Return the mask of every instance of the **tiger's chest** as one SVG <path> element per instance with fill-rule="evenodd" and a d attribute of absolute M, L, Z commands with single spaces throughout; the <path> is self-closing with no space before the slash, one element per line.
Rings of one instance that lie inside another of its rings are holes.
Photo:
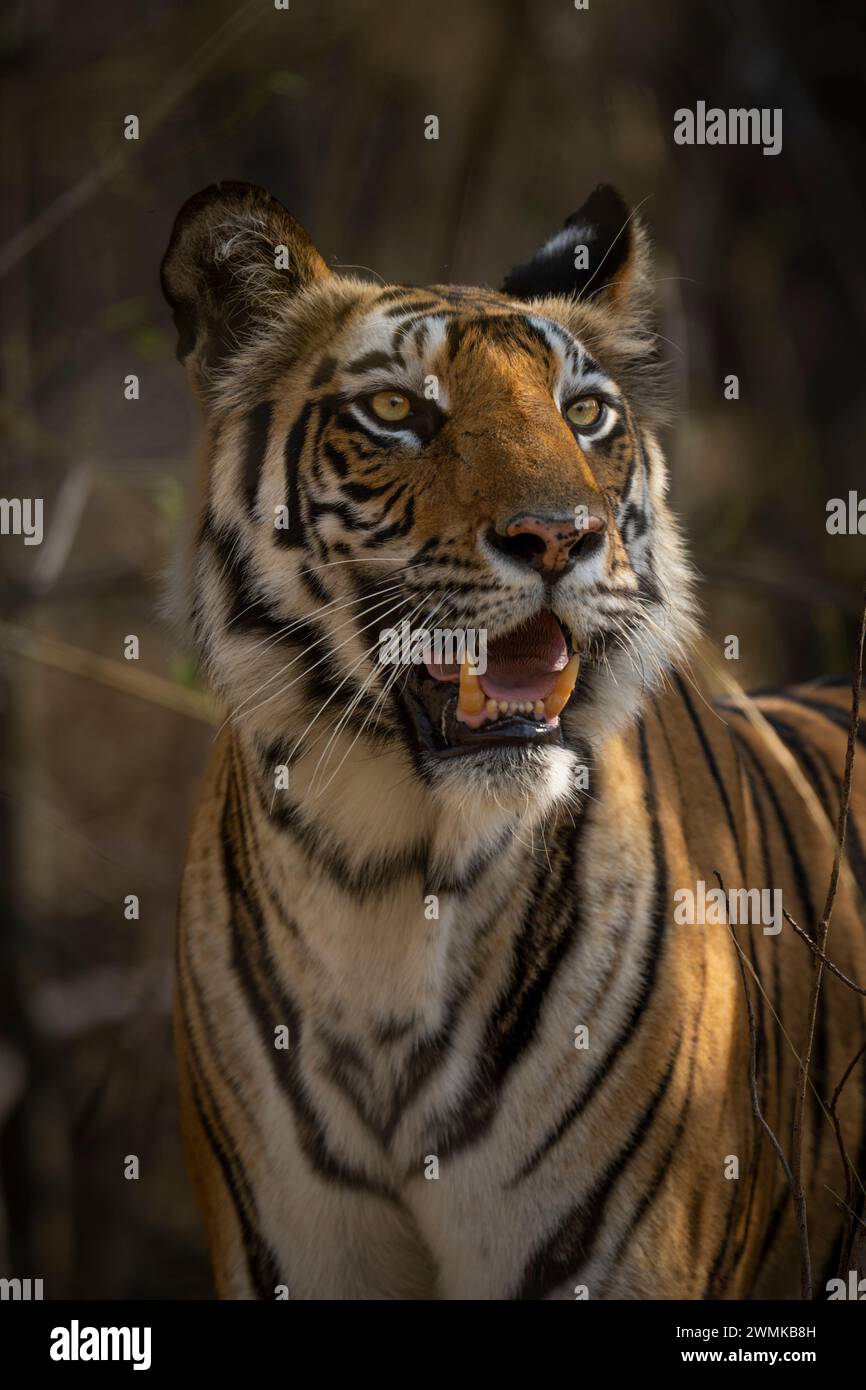
<path fill-rule="evenodd" d="M 320 900 L 297 893 L 294 926 L 308 947 L 303 969 L 267 953 L 265 997 L 239 990 L 230 1013 L 245 1020 L 236 1068 L 247 1090 L 255 1067 L 261 1134 L 248 1145 L 257 1203 L 288 1282 L 301 1267 L 307 1297 L 372 1288 L 384 1297 L 507 1298 L 526 1284 L 534 1250 L 546 1231 L 566 1229 L 573 1254 L 584 1244 L 605 1273 L 615 1245 L 611 1237 L 589 1241 L 586 1222 L 598 1171 L 619 1158 L 621 1115 L 636 1099 L 606 1074 L 604 1058 L 616 1044 L 624 1007 L 634 1006 L 641 986 L 639 943 L 649 923 L 650 886 L 629 881 L 629 916 L 615 891 L 606 894 L 606 908 L 582 917 L 573 885 L 527 917 L 527 897 L 494 875 L 476 896 L 440 893 L 434 906 L 417 881 L 391 897 L 326 922 Z M 684 1084 L 682 1042 L 673 1054 L 661 1045 L 647 1060 L 646 1089 Z M 282 937 L 285 923 L 276 919 L 260 923 L 259 943 Z M 623 1179 L 619 1199 L 639 1202 L 639 1172 Z M 624 979 L 618 969 L 628 925 L 635 954 Z M 268 1033 L 281 1022 L 288 1026 L 289 1047 L 273 1047 Z M 242 944 L 250 929 L 241 910 L 229 931 Z M 572 1268 L 567 1269 L 557 1296 L 574 1298 Z M 375 969 L 371 968 L 371 940 L 381 943 Z M 379 1249 L 382 1261 L 370 1271 L 371 1252 Z M 247 948 L 234 945 L 236 961 Z"/>
<path fill-rule="evenodd" d="M 671 967 L 667 871 L 660 853 L 647 853 L 640 820 L 629 819 L 623 778 L 617 817 L 603 815 L 600 803 L 537 850 L 517 837 L 503 851 L 453 869 L 405 855 L 384 872 L 350 875 L 319 858 L 311 865 L 286 836 L 271 847 L 266 827 L 224 821 L 221 838 L 204 832 L 187 868 L 183 936 L 209 1031 L 208 1039 L 257 1229 L 263 1233 L 283 1281 L 300 1297 L 572 1298 L 579 1283 L 598 1296 L 662 1296 L 681 1277 L 641 1251 L 663 1248 L 680 1259 L 701 1223 L 708 1248 L 724 1220 L 725 1189 L 694 1180 L 694 1163 L 706 1161 L 700 1135 L 709 1123 L 722 1154 L 744 1152 L 748 1102 L 734 1115 L 715 1100 L 723 1093 L 707 1069 L 732 1066 L 730 1002 L 735 996 L 730 945 L 721 939 L 713 961 L 705 935 Z M 628 1230 L 671 1165 L 666 1152 L 675 1142 L 684 1177 L 666 1184 L 664 1219 L 682 1238 L 628 1246 Z M 709 1207 L 702 1217 L 687 1209 L 696 1194 Z"/>

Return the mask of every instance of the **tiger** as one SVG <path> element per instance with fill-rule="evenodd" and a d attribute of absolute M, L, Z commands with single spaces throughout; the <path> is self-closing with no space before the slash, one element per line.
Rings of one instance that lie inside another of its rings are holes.
<path fill-rule="evenodd" d="M 849 1173 L 842 1168 L 830 1100 L 866 1033 L 864 998 L 838 977 L 866 978 L 866 784 L 856 761 L 846 848 L 822 965 L 813 948 L 835 851 L 851 691 L 833 680 L 712 700 L 695 664 L 702 632 L 695 567 L 671 504 L 661 439 L 669 418 L 648 228 L 610 185 L 599 185 L 566 224 L 504 278 L 501 288 L 387 283 L 331 269 L 301 225 L 264 189 L 226 181 L 195 194 L 179 212 L 162 265 L 162 283 L 201 423 L 189 533 L 175 579 L 176 604 L 225 718 L 214 740 L 185 855 L 175 937 L 175 1032 L 183 1145 L 220 1299 L 337 1300 L 799 1299 L 803 1291 L 803 1237 L 788 1176 L 799 1152 L 809 1254 L 806 1291 L 820 1299 L 851 1253 L 866 1172 L 866 1088 L 862 1058 L 835 1100 Z M 382 660 L 385 633 L 428 634 L 403 660 Z M 432 646 L 429 634 L 478 634 L 470 650 Z M 810 1050 L 810 1003 L 818 969 L 823 974 Z"/>

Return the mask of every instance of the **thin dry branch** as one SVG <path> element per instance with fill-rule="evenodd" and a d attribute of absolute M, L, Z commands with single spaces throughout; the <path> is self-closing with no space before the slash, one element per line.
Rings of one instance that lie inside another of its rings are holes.
<path fill-rule="evenodd" d="M 0 648 L 23 659 L 56 669 L 100 684 L 133 697 L 209 724 L 218 724 L 218 706 L 208 694 L 176 685 L 161 676 L 134 668 L 128 664 L 77 647 L 72 644 L 8 624 L 0 624 Z"/>
<path fill-rule="evenodd" d="M 801 1296 L 805 1301 L 813 1298 L 812 1268 L 808 1234 L 808 1217 L 803 1175 L 804 1116 L 828 936 L 846 842 L 855 755 L 860 719 L 860 692 L 863 676 L 863 659 L 866 640 L 866 583 L 864 591 L 853 666 L 851 710 L 845 766 L 837 825 L 837 844 L 823 913 L 816 936 L 817 957 L 814 961 L 814 975 L 801 1082 L 796 1098 L 792 1138 L 792 1170 L 794 1181 L 793 1192 L 801 1255 Z"/>
<path fill-rule="evenodd" d="M 850 1258 L 855 1236 L 854 1222 L 859 1219 L 854 1208 L 854 1192 L 856 1173 L 847 1151 L 837 1107 L 842 1091 L 857 1064 L 866 1054 L 866 1041 L 864 1041 L 847 1066 L 833 1094 L 829 1107 L 845 1177 L 845 1226 L 839 1261 L 838 1273 L 841 1278 L 850 1264 Z"/>
<path fill-rule="evenodd" d="M 753 1110 L 755 1116 L 771 1140 L 783 1169 L 789 1186 L 792 1190 L 793 1179 L 791 1170 L 780 1143 L 772 1128 L 761 1111 L 757 1082 L 757 1030 L 753 1006 L 744 963 L 744 954 L 730 922 L 728 922 L 728 930 L 737 954 L 737 959 L 747 1006 L 750 1042 L 750 1055 L 749 1076 Z M 727 896 L 722 876 L 718 870 L 713 870 L 722 891 Z"/>
<path fill-rule="evenodd" d="M 838 978 L 853 991 L 862 995 L 866 996 L 866 988 L 859 985 L 843 973 L 827 955 L 820 950 L 817 944 L 796 922 L 787 910 L 783 908 L 783 915 L 800 938 L 805 942 L 816 957 Z"/>

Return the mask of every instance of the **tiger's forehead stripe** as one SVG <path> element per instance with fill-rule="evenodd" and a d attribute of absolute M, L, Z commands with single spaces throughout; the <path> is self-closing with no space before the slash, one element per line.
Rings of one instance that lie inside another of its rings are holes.
<path fill-rule="evenodd" d="M 450 361 L 455 363 L 461 350 L 479 340 L 519 353 L 531 354 L 543 348 L 556 372 L 552 390 L 558 407 L 568 390 L 602 388 L 619 400 L 621 393 L 603 368 L 563 324 L 541 315 L 516 311 L 513 303 L 488 292 L 471 291 L 449 292 L 434 300 L 427 292 L 413 300 L 400 288 L 382 292 L 355 327 L 346 346 L 347 359 L 341 368 L 342 376 L 352 378 L 351 387 L 358 390 L 393 387 L 420 392 L 444 344 Z M 438 382 L 440 405 L 447 409 L 444 383 Z"/>

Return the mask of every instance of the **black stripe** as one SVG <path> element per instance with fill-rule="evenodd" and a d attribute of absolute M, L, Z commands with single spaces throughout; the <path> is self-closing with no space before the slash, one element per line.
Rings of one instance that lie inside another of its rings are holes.
<path fill-rule="evenodd" d="M 663 1184 L 668 1176 L 685 1128 L 692 1101 L 694 1077 L 706 991 L 706 952 L 702 958 L 700 991 L 691 1036 L 685 1098 L 669 1142 L 656 1168 L 655 1175 L 619 1239 L 615 1255 L 608 1263 L 608 1269 L 615 1270 L 619 1265 L 626 1247 L 633 1239 L 635 1232 L 650 1208 L 654 1203 Z M 603 1290 L 598 1290 L 595 1297 L 603 1296 Z"/>
<path fill-rule="evenodd" d="M 732 727 L 732 731 L 740 740 L 740 744 L 758 775 L 775 814 L 793 873 L 799 899 L 803 907 L 807 923 L 814 933 L 818 921 L 808 878 L 797 847 L 795 836 L 779 799 L 766 771 L 750 744 Z M 822 989 L 819 996 L 814 1042 L 812 1078 L 814 1090 L 810 1088 L 809 1099 L 812 1115 L 812 1130 L 813 1162 L 817 1159 L 823 1135 L 823 1113 L 820 1091 L 826 1085 L 829 1042 L 826 989 Z"/>
<path fill-rule="evenodd" d="M 189 1082 L 196 1115 L 219 1166 L 240 1227 L 250 1280 L 259 1298 L 272 1298 L 280 1277 L 274 1253 L 260 1232 L 254 1195 L 247 1179 L 242 1161 L 232 1141 L 231 1133 L 222 1122 L 221 1114 L 199 1059 L 193 1030 L 189 1022 L 181 963 L 183 927 L 179 922 L 175 936 L 175 972 L 189 1068 Z M 203 1000 L 197 999 L 198 1005 L 208 1029 L 210 1022 Z M 188 976 L 198 994 L 198 983 L 191 967 Z M 213 1116 L 213 1123 L 209 1119 L 204 1102 L 205 1098 Z M 236 1082 L 229 1078 L 233 1091 L 237 1092 Z"/>
<path fill-rule="evenodd" d="M 644 956 L 641 987 L 625 1021 L 611 1047 L 600 1060 L 582 1093 L 573 1101 L 553 1129 L 525 1162 L 513 1180 L 514 1185 L 529 1176 L 582 1114 L 602 1084 L 610 1075 L 613 1067 L 633 1037 L 653 994 L 663 949 L 666 922 L 669 909 L 666 865 L 663 840 L 653 785 L 651 765 L 643 720 L 637 723 L 644 776 L 645 804 L 650 821 L 655 884 L 650 936 Z"/>
<path fill-rule="evenodd" d="M 477 1049 L 475 1074 L 464 1098 L 437 1138 L 436 1152 L 441 1157 L 459 1152 L 477 1140 L 493 1122 L 497 1112 L 499 1093 L 513 1067 L 524 1059 L 535 1038 L 544 1001 L 579 930 L 579 898 L 574 893 L 574 883 L 579 881 L 579 858 L 591 808 L 589 803 L 579 814 L 557 871 L 553 873 L 547 859 L 536 861 L 533 885 L 518 936 L 513 943 L 509 978 L 501 989 Z"/>
<path fill-rule="evenodd" d="M 770 711 L 762 710 L 763 715 L 801 764 L 818 796 L 830 824 L 835 833 L 838 814 L 838 801 L 834 805 L 833 794 L 837 797 L 841 791 L 841 776 L 833 769 L 825 752 L 817 747 L 811 750 L 804 744 L 799 731 Z M 849 813 L 847 853 L 855 880 L 862 893 L 866 896 L 866 853 L 853 814 Z M 823 766 L 823 775 L 816 762 L 816 756 Z M 828 786 L 833 790 L 828 794 Z"/>
<path fill-rule="evenodd" d="M 270 401 L 262 401 L 246 417 L 246 437 L 242 483 L 243 495 L 247 511 L 253 513 L 260 478 L 267 450 L 274 403 Z"/>
<path fill-rule="evenodd" d="M 661 1080 L 624 1145 L 605 1170 L 599 1183 L 584 1201 L 571 1208 L 545 1243 L 530 1259 L 517 1290 L 510 1297 L 521 1301 L 542 1299 L 562 1282 L 573 1275 L 579 1265 L 588 1262 L 602 1229 L 609 1200 L 619 1179 L 646 1139 L 670 1085 L 681 1049 L 682 1041 L 681 1035 L 677 1040 Z"/>
<path fill-rule="evenodd" d="M 410 285 L 399 284 L 390 287 L 379 292 L 376 298 L 375 302 L 377 306 L 397 300 L 405 300 L 407 296 L 420 292 L 417 287 Z"/>
<path fill-rule="evenodd" d="M 348 364 L 344 370 L 351 374 L 360 374 L 379 367 L 390 368 L 403 365 L 403 359 L 401 353 L 390 354 L 377 350 L 370 352 Z"/>
<path fill-rule="evenodd" d="M 228 614 L 224 626 L 231 627 L 238 633 L 262 632 L 277 636 L 284 628 L 287 621 L 272 611 L 250 572 L 243 553 L 244 543 L 241 533 L 234 528 L 217 524 L 208 511 L 202 529 L 202 542 L 210 544 L 214 551 L 219 565 L 219 576 Z M 209 631 L 205 623 L 199 639 L 207 647 Z"/>
<path fill-rule="evenodd" d="M 338 887 L 361 903 L 369 897 L 391 891 L 408 878 L 419 877 L 426 893 L 450 893 L 465 894 L 471 891 L 485 870 L 499 858 L 513 838 L 507 829 L 493 845 L 474 855 L 463 871 L 458 874 L 445 864 L 433 865 L 430 859 L 430 844 L 425 838 L 394 854 L 370 856 L 359 865 L 352 862 L 351 857 L 331 831 L 321 830 L 303 815 L 300 807 L 283 803 L 273 809 L 272 818 L 279 826 L 289 832 L 315 869 L 328 875 Z"/>
<path fill-rule="evenodd" d="M 299 578 L 310 596 L 316 601 L 324 604 L 328 604 L 334 601 L 322 579 L 314 568 L 304 567 L 299 572 Z"/>
<path fill-rule="evenodd" d="M 862 1058 L 858 1064 L 861 1080 L 860 1092 L 862 1099 L 860 1122 L 861 1138 L 857 1158 L 854 1162 L 855 1171 L 860 1177 L 861 1183 L 866 1172 L 866 1058 Z M 840 1216 L 840 1231 L 831 1248 L 821 1276 L 821 1280 L 815 1290 L 816 1298 L 825 1290 L 828 1280 L 840 1273 L 844 1276 L 845 1271 L 839 1271 L 838 1265 L 842 1254 L 842 1245 L 845 1237 L 844 1220 Z M 854 1215 L 862 1221 L 866 1203 L 862 1190 L 858 1190 L 854 1199 Z M 856 1236 L 851 1254 L 857 1254 Z M 858 1274 L 862 1277 L 866 1271 L 861 1267 Z"/>
<path fill-rule="evenodd" d="M 722 1297 L 729 1282 L 735 1273 L 752 1234 L 750 1222 L 760 1174 L 760 1154 L 765 1132 L 753 1120 L 749 1186 L 745 1215 L 739 1240 L 731 1247 L 729 1243 L 739 1203 L 739 1181 L 731 1181 L 731 1195 L 722 1239 L 715 1255 L 703 1294 L 703 1298 Z M 760 1064 L 767 1054 L 765 1030 L 765 998 L 760 988 L 757 992 L 758 1016 L 758 1039 L 756 1049 L 756 1070 L 759 1082 L 759 1096 L 762 1113 L 766 1118 L 768 1114 L 769 1071 Z M 773 883 L 772 863 L 765 815 L 750 770 L 738 756 L 738 763 L 749 787 L 759 827 L 765 882 L 768 886 Z M 775 1119 L 778 1127 L 781 1117 L 782 1091 L 782 1022 L 773 1028 L 776 1081 L 774 1090 L 777 1101 Z M 777 949 L 773 954 L 773 1009 L 777 1018 L 782 1020 L 781 977 L 780 955 Z M 749 954 L 758 982 L 762 979 L 753 938 L 748 936 Z M 731 1258 L 726 1270 L 722 1274 L 722 1264 L 730 1249 Z M 775 1153 L 771 1161 L 776 1164 Z"/>
<path fill-rule="evenodd" d="M 780 1227 L 786 1215 L 792 1211 L 792 1199 L 787 1183 L 777 1200 L 766 1228 L 759 1252 L 755 1264 L 756 1282 L 766 1261 L 773 1253 Z"/>
<path fill-rule="evenodd" d="M 385 313 L 385 317 L 392 318 L 397 317 L 405 313 L 422 314 L 433 311 L 438 312 L 443 312 L 443 305 L 441 300 L 428 298 L 420 301 L 410 302 L 404 301 L 389 308 Z"/>
<path fill-rule="evenodd" d="M 301 462 L 311 415 L 314 408 L 314 402 L 307 402 L 292 427 L 287 438 L 284 457 L 286 495 L 288 499 L 289 525 L 284 529 L 275 528 L 275 544 L 285 548 L 301 548 L 304 543 L 304 529 L 301 503 L 300 482 Z"/>
<path fill-rule="evenodd" d="M 414 498 L 410 496 L 407 502 L 403 517 L 389 526 L 383 529 L 376 530 L 364 544 L 368 545 L 378 545 L 390 540 L 407 535 L 413 528 L 415 519 L 414 504 Z M 450 597 L 454 598 L 454 592 L 452 588 Z"/>
<path fill-rule="evenodd" d="M 332 357 L 326 355 L 320 362 L 311 380 L 311 387 L 316 388 L 320 386 L 328 384 L 333 377 L 337 364 L 336 360 Z"/>
<path fill-rule="evenodd" d="M 348 472 L 348 463 L 344 454 L 337 449 L 331 442 L 324 443 L 324 454 L 337 475 L 342 478 L 347 476 Z"/>
<path fill-rule="evenodd" d="M 678 671 L 673 671 L 673 677 L 689 715 L 723 804 L 728 825 L 736 849 L 740 873 L 744 874 L 744 856 L 738 830 L 727 791 L 716 759 L 683 678 Z"/>
<path fill-rule="evenodd" d="M 771 887 L 775 881 L 767 819 L 751 766 L 738 755 L 740 766 L 748 784 L 758 825 L 766 886 Z M 782 1029 L 780 1024 L 774 1027 L 776 1078 L 775 1089 L 776 1101 L 776 1126 L 780 1125 L 782 1117 L 783 1077 L 785 1055 L 783 1045 Z M 784 1006 L 780 952 L 773 951 L 773 1006 L 775 1017 L 781 1021 L 784 1017 Z"/>
<path fill-rule="evenodd" d="M 349 503 L 337 502 L 324 502 L 313 498 L 309 500 L 308 511 L 309 520 L 313 522 L 322 516 L 330 515 L 339 517 L 349 531 L 367 533 L 373 530 L 376 522 L 363 522 Z"/>
<path fill-rule="evenodd" d="M 792 691 L 777 692 L 777 697 L 820 714 L 830 722 L 847 733 L 850 725 L 850 710 L 843 709 L 825 702 L 799 695 Z M 857 738 L 860 743 L 866 744 L 866 723 L 860 721 Z"/>
<path fill-rule="evenodd" d="M 301 1071 L 304 1033 L 303 1015 L 281 985 L 268 949 L 266 931 L 260 906 L 251 882 L 244 844 L 244 833 L 236 783 L 233 777 L 224 802 L 221 830 L 224 875 L 231 908 L 232 944 L 232 967 L 245 996 L 273 1077 L 291 1107 L 301 1148 L 313 1170 L 324 1180 L 390 1200 L 396 1195 L 386 1185 L 337 1159 L 328 1147 L 323 1127 L 309 1096 Z M 274 1029 L 280 1023 L 288 1026 L 292 1045 L 287 1052 L 278 1052 L 274 1045 Z M 256 982 L 255 958 L 269 983 L 279 1011 L 274 1010 Z"/>
<path fill-rule="evenodd" d="M 799 853 L 793 831 L 778 797 L 765 769 L 750 744 L 739 735 L 739 731 L 732 728 L 734 735 L 740 737 L 740 743 L 753 768 L 757 773 L 772 806 L 778 823 L 797 887 L 797 892 L 809 923 L 815 925 L 816 915 L 809 880 Z"/>
<path fill-rule="evenodd" d="M 392 478 L 379 486 L 373 486 L 352 482 L 343 484 L 341 488 L 342 493 L 352 501 L 359 502 L 364 502 L 374 497 L 381 496 L 394 488 L 397 480 Z M 388 500 L 389 507 L 406 489 L 407 484 L 402 483 Z"/>
<path fill-rule="evenodd" d="M 484 956 L 478 953 L 474 965 L 449 1002 L 444 1020 L 433 1034 L 417 1032 L 407 1059 L 400 1070 L 393 1062 L 390 1098 L 375 1109 L 370 1084 L 370 1071 L 359 1050 L 354 1044 L 328 1036 L 322 1038 L 329 1051 L 330 1066 L 328 1077 L 347 1097 L 364 1125 L 379 1143 L 387 1149 L 407 1111 L 426 1085 L 443 1067 L 451 1054 L 454 1036 L 465 1004 L 485 964 Z M 489 934 L 501 915 L 503 904 L 497 903 L 494 910 L 476 931 L 472 944 L 474 948 Z M 380 1045 L 395 1041 L 413 1028 L 411 1021 L 408 1029 L 380 1024 L 375 1035 Z M 407 1182 L 418 1174 L 419 1161 L 413 1158 L 405 1174 Z M 433 1147 L 439 1152 L 434 1140 Z"/>
<path fill-rule="evenodd" d="M 250 1280 L 259 1299 L 273 1299 L 276 1286 L 281 1282 L 274 1253 L 257 1228 L 250 1221 L 238 1181 L 238 1159 L 230 1157 L 218 1138 L 207 1116 L 195 1083 L 191 1077 L 191 1086 L 197 1117 L 220 1167 L 226 1187 L 230 1195 L 240 1227 Z"/>

